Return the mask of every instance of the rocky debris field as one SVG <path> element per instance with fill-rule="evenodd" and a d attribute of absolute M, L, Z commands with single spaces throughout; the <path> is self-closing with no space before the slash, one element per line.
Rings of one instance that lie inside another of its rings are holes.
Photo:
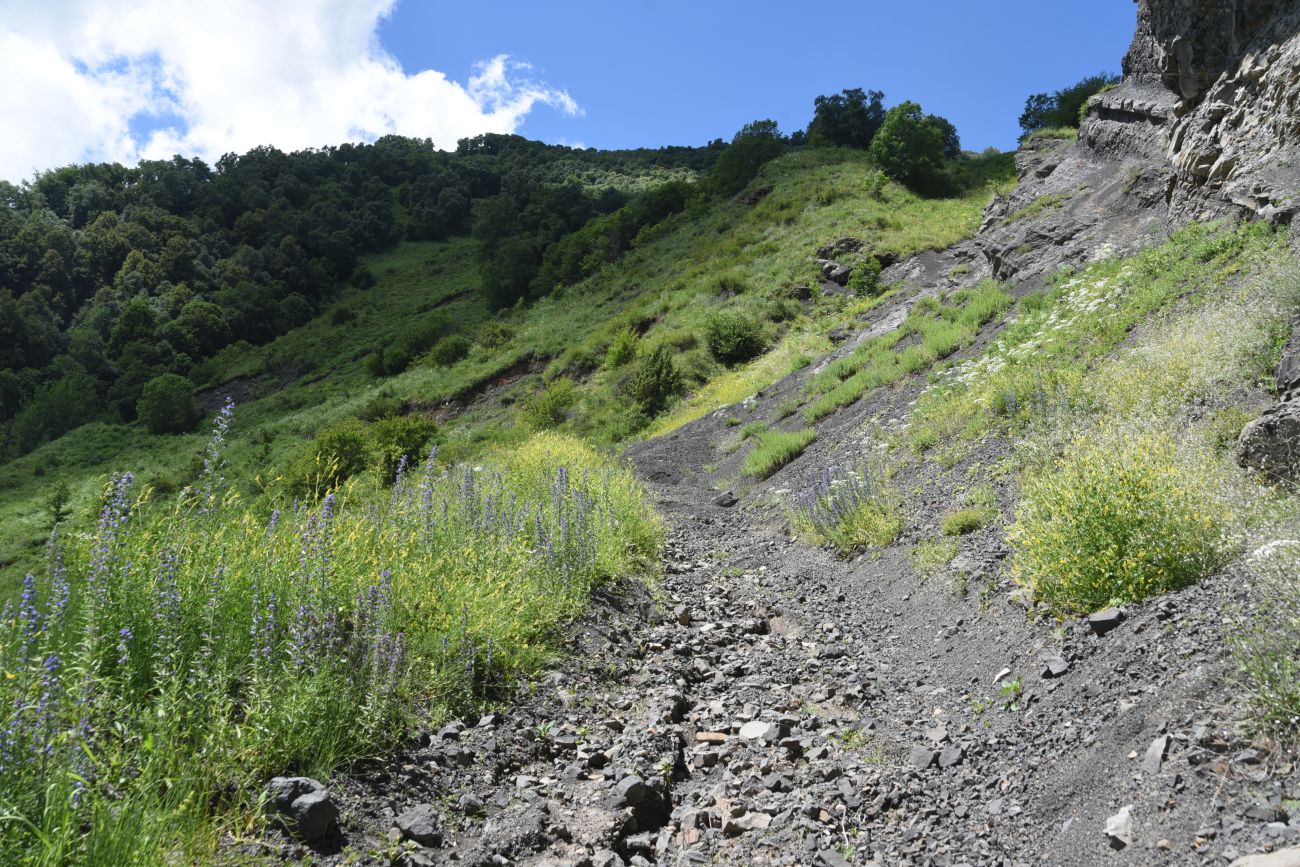
<path fill-rule="evenodd" d="M 870 557 L 844 563 L 748 519 L 737 509 L 709 505 L 701 488 L 697 507 L 685 508 L 680 484 L 664 502 L 674 522 L 664 579 L 652 592 L 632 583 L 606 592 L 572 633 L 569 661 L 536 682 L 511 709 L 431 730 L 392 761 L 340 778 L 329 791 L 340 818 L 329 834 L 310 846 L 284 836 L 229 843 L 227 855 L 325 863 L 629 865 L 664 864 L 1227 864 L 1242 856 L 1300 844 L 1300 783 L 1294 754 L 1248 734 L 1238 712 L 1222 640 L 1238 611 L 1230 575 L 1140 606 L 1063 624 L 1034 622 L 1002 592 L 982 603 L 954 597 L 941 580 L 911 587 Z M 970 555 L 958 566 L 980 575 L 995 574 L 999 550 Z"/>

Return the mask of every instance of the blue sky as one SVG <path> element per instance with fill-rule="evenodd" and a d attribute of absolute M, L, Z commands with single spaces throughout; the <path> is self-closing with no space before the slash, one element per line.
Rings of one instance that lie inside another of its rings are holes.
<path fill-rule="evenodd" d="M 518 132 L 529 137 L 608 148 L 702 143 L 716 137 L 728 138 L 747 121 L 770 116 L 787 132 L 807 124 L 814 96 L 856 86 L 884 90 L 889 105 L 909 98 L 956 123 L 966 148 L 1014 147 L 1019 131 L 1017 120 L 1028 93 L 1059 88 L 1100 70 L 1117 72 L 1134 30 L 1134 0 L 1019 0 L 900 2 L 753 3 L 667 0 L 659 2 L 561 2 L 432 3 L 403 0 L 379 26 L 380 43 L 409 71 L 432 66 L 461 81 L 476 60 L 503 53 L 532 64 L 534 76 L 568 92 L 584 111 L 574 118 L 540 105 L 528 114 Z"/>
<path fill-rule="evenodd" d="M 1136 19 L 1133 0 L 966 0 L 782 3 L 702 0 L 451 3 L 426 0 L 225 0 L 217 7 L 164 0 L 83 0 L 39 3 L 0 0 L 0 116 L 22 118 L 23 135 L 0 136 L 0 179 L 20 181 L 39 171 L 71 163 L 199 156 L 208 162 L 264 144 L 291 151 L 397 134 L 431 139 L 438 147 L 453 148 L 458 138 L 483 132 L 517 132 L 547 141 L 608 148 L 707 143 L 757 119 L 774 118 L 787 133 L 807 124 L 815 96 L 853 87 L 883 90 L 890 104 L 910 99 L 956 123 L 966 148 L 1014 147 L 1024 100 L 1030 93 L 1060 88 L 1094 72 L 1118 70 Z"/>

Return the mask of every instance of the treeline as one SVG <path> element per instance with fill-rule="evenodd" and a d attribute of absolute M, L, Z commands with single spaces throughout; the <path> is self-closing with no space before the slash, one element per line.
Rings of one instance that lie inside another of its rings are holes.
<path fill-rule="evenodd" d="M 349 279 L 362 283 L 372 278 L 357 269 L 358 257 L 400 241 L 437 239 L 469 232 L 472 220 L 522 192 L 534 208 L 520 217 L 545 243 L 560 238 L 597 216 L 619 211 L 637 191 L 706 172 L 718 147 L 601 152 L 546 145 L 516 136 L 486 135 L 460 141 L 455 153 L 438 152 L 430 141 L 387 136 L 374 143 L 286 153 L 267 147 L 224 157 L 211 167 L 196 159 L 143 162 L 135 168 L 106 164 L 67 167 L 44 173 L 22 187 L 0 181 L 0 428 L 5 432 L 0 455 L 22 453 L 92 419 L 135 421 L 147 384 L 163 377 L 173 393 L 177 378 L 198 377 L 205 361 L 231 345 L 264 343 L 310 319 L 335 289 Z"/>

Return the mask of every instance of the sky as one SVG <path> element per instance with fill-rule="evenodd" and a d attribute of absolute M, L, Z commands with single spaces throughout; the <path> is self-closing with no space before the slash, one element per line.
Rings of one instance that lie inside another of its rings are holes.
<path fill-rule="evenodd" d="M 454 148 L 457 139 L 482 132 L 512 132 L 554 143 L 603 148 L 697 145 L 731 136 L 748 121 L 770 117 L 787 133 L 807 125 L 815 96 L 853 87 L 883 90 L 888 105 L 909 99 L 955 123 L 966 149 L 1013 148 L 1026 95 L 1061 88 L 1091 73 L 1118 70 L 1136 20 L 1134 0 L 983 0 L 882 0 L 783 2 L 723 0 L 582 0 L 463 2 L 416 0 L 0 0 L 0 115 L 8 121 L 0 142 L 0 179 L 19 182 L 41 171 L 72 163 L 198 156 L 206 161 L 266 144 L 289 150 L 373 139 L 388 133 L 431 138 L 437 148 Z"/>

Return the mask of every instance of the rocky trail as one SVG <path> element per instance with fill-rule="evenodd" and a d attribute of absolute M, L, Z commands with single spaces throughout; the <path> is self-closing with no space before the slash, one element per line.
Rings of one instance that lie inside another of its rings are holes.
<path fill-rule="evenodd" d="M 1112 615 L 1055 626 L 1029 620 L 1004 592 L 958 598 L 943 581 L 889 580 L 874 559 L 840 562 L 733 508 L 710 505 L 708 489 L 682 483 L 659 491 L 672 525 L 664 579 L 652 593 L 633 583 L 606 592 L 571 636 L 572 655 L 505 713 L 451 723 L 427 735 L 392 762 L 343 780 L 331 792 L 342 811 L 337 833 L 314 851 L 288 842 L 235 845 L 230 851 L 328 863 L 627 865 L 666 864 L 1223 864 L 1246 854 L 1300 843 L 1296 756 L 1248 735 L 1236 712 L 1222 637 L 1232 626 L 1231 576 Z M 958 564 L 976 581 L 990 580 L 1002 552 L 993 547 Z"/>

